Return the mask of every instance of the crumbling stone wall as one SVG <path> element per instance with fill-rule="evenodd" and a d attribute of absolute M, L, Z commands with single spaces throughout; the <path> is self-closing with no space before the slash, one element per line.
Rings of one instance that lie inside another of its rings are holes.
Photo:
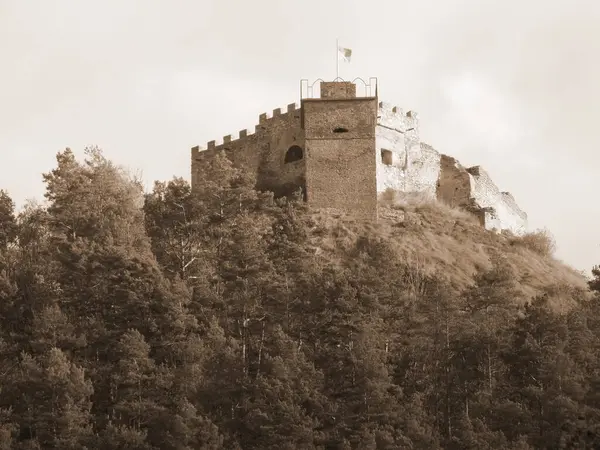
<path fill-rule="evenodd" d="M 435 198 L 452 206 L 466 208 L 478 217 L 483 226 L 489 229 L 508 229 L 516 233 L 522 233 L 527 228 L 527 216 L 517 205 L 513 197 L 507 193 L 500 192 L 487 173 L 480 168 L 465 169 L 456 159 L 439 153 L 432 147 L 419 141 L 418 116 L 415 112 L 403 113 L 402 109 L 383 102 L 378 107 L 378 121 L 376 129 L 377 185 L 378 195 L 389 189 L 404 192 L 420 192 L 431 198 Z"/>
<path fill-rule="evenodd" d="M 240 167 L 252 174 L 256 180 L 257 187 L 261 189 L 268 189 L 285 194 L 299 187 L 304 188 L 305 158 L 304 154 L 305 150 L 304 131 L 301 126 L 301 111 L 299 105 L 294 103 L 287 106 L 287 110 L 283 112 L 279 109 L 274 109 L 270 118 L 266 113 L 259 115 L 259 123 L 253 132 L 241 129 L 236 140 L 232 140 L 231 135 L 223 137 L 222 142 L 209 141 L 205 150 L 195 146 L 191 152 L 191 171 L 192 189 L 198 182 L 199 169 L 205 159 L 213 157 L 218 151 L 224 151 L 236 167 Z M 285 158 L 287 151 L 294 145 L 301 147 L 303 156 L 300 160 L 286 163 Z"/>
<path fill-rule="evenodd" d="M 453 207 L 467 207 L 471 206 L 471 189 L 469 173 L 453 158 L 446 155 L 441 155 L 440 162 L 440 169 L 439 178 L 437 186 L 437 198 L 441 201 Z"/>
<path fill-rule="evenodd" d="M 418 118 L 417 114 L 411 111 L 405 114 L 400 108 L 381 102 L 378 109 L 378 120 L 376 130 L 377 182 L 377 192 L 381 193 L 388 189 L 404 192 L 419 192 L 435 199 L 440 167 L 440 154 L 431 147 L 420 143 Z M 387 151 L 392 153 L 392 164 L 388 165 L 382 156 Z"/>
<path fill-rule="evenodd" d="M 518 234 L 526 231 L 527 225 L 527 214 L 519 208 L 511 194 L 507 192 L 501 192 L 487 173 L 480 166 L 476 166 L 466 169 L 469 174 L 470 182 L 471 196 L 474 200 L 476 204 L 483 208 L 493 208 L 493 212 L 486 218 L 486 228 L 493 229 L 508 229 Z"/>

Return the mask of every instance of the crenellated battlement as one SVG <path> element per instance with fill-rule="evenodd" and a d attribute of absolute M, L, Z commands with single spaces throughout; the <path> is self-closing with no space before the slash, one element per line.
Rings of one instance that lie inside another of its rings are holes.
<path fill-rule="evenodd" d="M 379 102 L 378 117 L 377 124 L 386 128 L 388 128 L 401 133 L 414 132 L 413 134 L 418 136 L 418 128 L 419 124 L 418 115 L 416 112 L 411 110 L 405 113 L 402 108 L 396 106 L 385 102 Z"/>
<path fill-rule="evenodd" d="M 380 112 L 384 112 L 390 115 L 397 115 L 401 116 L 404 115 L 403 109 L 390 103 L 381 101 L 378 104 L 378 111 Z"/>
<path fill-rule="evenodd" d="M 197 152 L 201 152 L 207 150 L 213 150 L 218 149 L 226 145 L 235 145 L 237 141 L 251 137 L 268 127 L 270 122 L 274 119 L 280 119 L 285 118 L 288 114 L 292 114 L 300 111 L 301 106 L 297 103 L 292 103 L 283 108 L 277 108 L 273 110 L 271 114 L 263 113 L 259 115 L 259 123 L 255 126 L 254 130 L 245 129 L 238 131 L 238 137 L 234 139 L 231 135 L 223 136 L 220 141 L 212 140 L 207 142 L 206 148 L 202 148 L 198 145 L 192 149 Z"/>

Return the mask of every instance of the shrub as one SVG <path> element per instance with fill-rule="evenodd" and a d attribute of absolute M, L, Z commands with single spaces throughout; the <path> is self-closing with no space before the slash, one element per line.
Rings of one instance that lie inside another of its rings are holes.
<path fill-rule="evenodd" d="M 523 247 L 542 256 L 552 256 L 556 249 L 556 245 L 555 240 L 551 233 L 548 230 L 544 229 L 542 230 L 538 230 L 526 233 L 520 236 L 515 236 L 511 238 L 511 245 Z"/>

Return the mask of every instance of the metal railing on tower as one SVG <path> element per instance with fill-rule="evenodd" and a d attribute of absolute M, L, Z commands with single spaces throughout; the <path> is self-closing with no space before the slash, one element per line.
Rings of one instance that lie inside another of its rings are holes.
<path fill-rule="evenodd" d="M 357 77 L 350 82 L 356 85 L 356 97 L 378 97 L 378 79 L 375 77 L 370 77 L 367 82 L 363 78 Z M 307 99 L 315 99 L 320 98 L 320 88 L 321 82 L 327 82 L 320 78 L 311 83 L 308 79 L 302 79 L 300 82 L 300 100 Z M 339 77 L 331 81 L 336 82 L 349 82 Z"/>

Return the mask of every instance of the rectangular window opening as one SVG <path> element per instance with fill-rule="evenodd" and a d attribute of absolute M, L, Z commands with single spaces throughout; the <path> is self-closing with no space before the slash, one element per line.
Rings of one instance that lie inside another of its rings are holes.
<path fill-rule="evenodd" d="M 383 164 L 390 166 L 393 164 L 393 155 L 392 151 L 386 149 L 382 149 L 381 152 L 381 159 Z"/>

